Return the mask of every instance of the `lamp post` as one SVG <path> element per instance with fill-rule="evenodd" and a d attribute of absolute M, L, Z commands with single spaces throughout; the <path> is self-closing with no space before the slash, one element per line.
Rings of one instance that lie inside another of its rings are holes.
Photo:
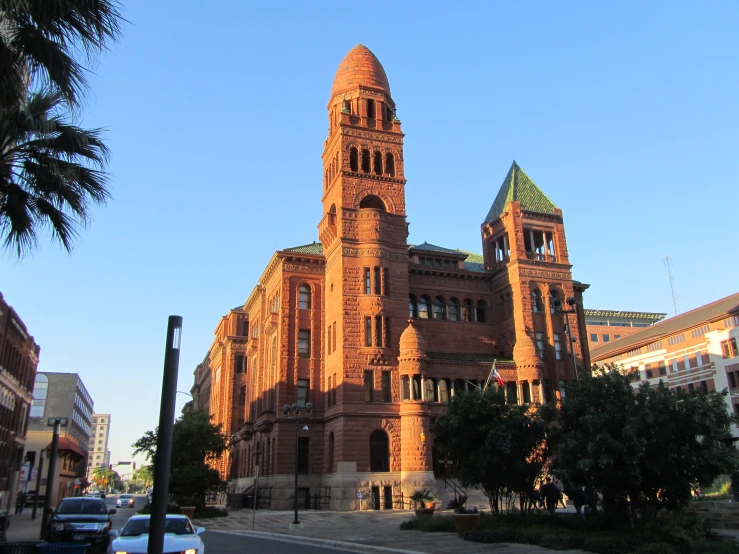
<path fill-rule="evenodd" d="M 572 363 L 573 373 L 575 380 L 578 380 L 578 376 L 574 353 L 573 339 L 571 333 L 571 329 L 569 319 L 569 314 L 577 314 L 576 299 L 571 296 L 566 299 L 567 304 L 572 308 L 569 310 L 562 309 L 562 304 L 559 298 L 553 298 L 552 301 L 556 313 L 565 314 L 566 320 L 566 328 L 569 344 L 569 353 Z"/>
<path fill-rule="evenodd" d="M 283 407 L 283 412 L 287 420 L 295 422 L 295 464 L 294 497 L 294 520 L 293 525 L 300 525 L 300 522 L 298 518 L 298 460 L 299 456 L 298 445 L 299 417 L 301 408 L 296 402 L 291 406 L 286 403 Z M 306 414 L 310 414 L 312 410 L 312 404 L 309 402 L 305 404 Z M 289 417 L 290 413 L 292 413 L 293 417 Z M 306 426 L 303 430 L 307 430 Z"/>

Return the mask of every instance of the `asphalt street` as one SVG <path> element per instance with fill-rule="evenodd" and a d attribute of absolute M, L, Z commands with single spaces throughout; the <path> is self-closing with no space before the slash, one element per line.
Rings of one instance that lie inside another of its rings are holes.
<path fill-rule="evenodd" d="M 302 544 L 298 545 L 287 542 L 254 538 L 223 533 L 206 531 L 201 536 L 206 547 L 206 554 L 242 554 L 246 552 L 257 552 L 261 554 L 293 554 L 298 551 L 302 554 L 352 554 L 347 551 Z"/>

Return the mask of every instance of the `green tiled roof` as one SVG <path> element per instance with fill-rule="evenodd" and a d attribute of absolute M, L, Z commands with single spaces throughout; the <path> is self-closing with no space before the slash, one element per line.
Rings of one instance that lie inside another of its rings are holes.
<path fill-rule="evenodd" d="M 503 212 L 506 205 L 513 200 L 519 202 L 523 210 L 551 214 L 556 209 L 555 205 L 514 161 L 483 223 L 490 223 L 499 217 Z"/>
<path fill-rule="evenodd" d="M 283 252 L 287 252 L 304 254 L 323 255 L 323 247 L 321 243 L 313 241 L 315 242 L 305 245 L 287 248 L 283 249 Z"/>
<path fill-rule="evenodd" d="M 492 364 L 494 360 L 503 361 L 511 361 L 491 354 L 458 353 L 438 352 L 427 352 L 427 356 L 431 359 L 468 362 L 486 362 Z"/>
<path fill-rule="evenodd" d="M 469 262 L 479 264 L 484 264 L 484 258 L 482 255 L 466 251 L 460 249 L 456 249 L 457 252 L 467 255 L 466 261 Z"/>
<path fill-rule="evenodd" d="M 413 250 L 426 251 L 444 254 L 448 254 L 459 255 L 463 253 L 462 251 L 450 249 L 425 242 L 419 245 L 410 245 L 408 250 Z"/>

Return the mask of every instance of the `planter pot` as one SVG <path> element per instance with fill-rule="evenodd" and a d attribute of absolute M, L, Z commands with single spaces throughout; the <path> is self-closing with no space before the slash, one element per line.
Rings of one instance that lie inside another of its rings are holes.
<path fill-rule="evenodd" d="M 417 508 L 415 509 L 415 513 L 417 517 L 428 516 L 432 516 L 435 510 L 435 507 L 429 507 L 427 508 Z"/>
<path fill-rule="evenodd" d="M 461 537 L 467 532 L 472 531 L 476 526 L 479 518 L 479 514 L 457 514 L 453 514 L 455 522 L 458 536 Z"/>
<path fill-rule="evenodd" d="M 194 517 L 194 513 L 197 507 L 193 506 L 188 506 L 190 507 L 180 507 L 180 512 L 182 515 L 186 515 L 190 520 Z"/>

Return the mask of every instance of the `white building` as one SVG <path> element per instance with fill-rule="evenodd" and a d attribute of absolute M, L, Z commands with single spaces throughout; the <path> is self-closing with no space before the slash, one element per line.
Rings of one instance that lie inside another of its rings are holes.
<path fill-rule="evenodd" d="M 93 414 L 93 420 L 88 451 L 88 472 L 95 468 L 110 464 L 110 453 L 108 450 L 108 443 L 109 439 L 111 418 L 110 414 Z"/>

